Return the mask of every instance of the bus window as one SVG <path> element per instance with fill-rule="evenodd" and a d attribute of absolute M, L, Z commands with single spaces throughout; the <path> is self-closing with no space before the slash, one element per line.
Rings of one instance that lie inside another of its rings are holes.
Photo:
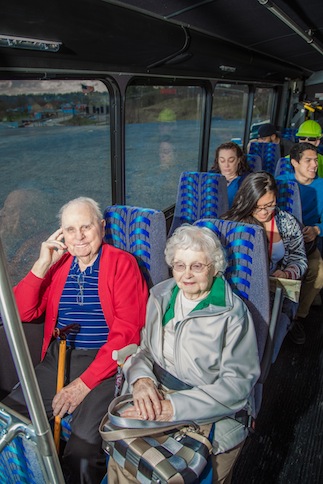
<path fill-rule="evenodd" d="M 274 90 L 270 88 L 256 88 L 255 93 L 253 109 L 252 125 L 251 126 L 250 139 L 255 139 L 258 135 L 258 129 L 261 124 L 271 122 L 274 100 Z"/>
<path fill-rule="evenodd" d="M 211 129 L 209 159 L 209 169 L 213 165 L 215 153 L 217 146 L 232 139 L 236 140 L 240 144 L 243 140 L 247 109 L 248 91 L 248 86 L 244 85 L 224 84 L 217 84 L 214 91 Z"/>
<path fill-rule="evenodd" d="M 79 196 L 90 196 L 100 203 L 102 209 L 111 202 L 110 178 L 109 95 L 106 87 L 102 82 L 86 80 L 82 81 L 0 81 L 0 129 L 1 161 L 0 192 L 0 235 L 7 259 L 10 278 L 14 285 L 28 272 L 39 253 L 40 245 L 58 226 L 56 215 L 61 206 L 69 200 Z"/>
<path fill-rule="evenodd" d="M 159 209 L 164 209 L 172 205 L 175 201 L 180 173 L 185 170 L 198 170 L 199 147 L 201 122 L 202 97 L 204 93 L 201 87 L 189 86 L 132 86 L 128 87 L 126 95 L 126 198 L 127 204 Z"/>

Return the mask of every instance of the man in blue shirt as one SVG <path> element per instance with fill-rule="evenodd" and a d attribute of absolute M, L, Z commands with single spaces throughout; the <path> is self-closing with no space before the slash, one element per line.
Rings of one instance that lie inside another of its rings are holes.
<path fill-rule="evenodd" d="M 323 179 L 317 177 L 318 163 L 318 157 L 316 147 L 309 143 L 303 142 L 293 146 L 290 152 L 291 163 L 295 172 L 278 177 L 278 179 L 285 179 L 296 181 L 299 187 L 302 207 L 303 229 L 304 239 L 308 261 L 308 270 L 303 281 L 300 296 L 300 300 L 295 322 L 290 334 L 291 338 L 295 343 L 300 344 L 305 343 L 305 334 L 302 321 L 308 315 L 312 302 L 323 286 L 323 261 L 320 252 L 317 247 L 317 243 L 318 237 L 323 237 Z"/>

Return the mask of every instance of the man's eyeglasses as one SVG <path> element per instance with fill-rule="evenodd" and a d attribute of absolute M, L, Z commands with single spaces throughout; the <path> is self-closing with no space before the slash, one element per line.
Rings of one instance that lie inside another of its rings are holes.
<path fill-rule="evenodd" d="M 297 138 L 301 141 L 306 141 L 313 142 L 318 140 L 321 138 L 315 137 L 308 137 L 300 136 Z"/>
<path fill-rule="evenodd" d="M 256 206 L 254 210 L 254 213 L 259 213 L 264 210 L 264 211 L 269 212 L 271 212 L 275 210 L 276 209 L 276 205 L 272 205 L 274 206 L 261 206 L 263 207 Z"/>
<path fill-rule="evenodd" d="M 195 262 L 189 265 L 187 265 L 182 262 L 173 262 L 171 265 L 172 269 L 177 272 L 184 272 L 186 269 L 186 267 L 189 267 L 190 271 L 194 273 L 200 273 L 204 271 L 206 267 L 208 267 L 213 264 L 212 263 L 206 264 Z"/>

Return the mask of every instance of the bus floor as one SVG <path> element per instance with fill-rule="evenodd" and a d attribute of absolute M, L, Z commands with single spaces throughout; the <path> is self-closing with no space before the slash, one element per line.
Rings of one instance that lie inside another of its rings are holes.
<path fill-rule="evenodd" d="M 323 306 L 319 307 L 312 307 L 309 315 L 305 321 L 306 341 L 304 345 L 296 345 L 286 336 L 278 357 L 271 369 L 264 386 L 262 406 L 256 421 L 255 433 L 248 439 L 234 469 L 232 484 L 317 484 L 323 482 L 323 464 L 322 460 L 323 438 L 323 377 Z"/>

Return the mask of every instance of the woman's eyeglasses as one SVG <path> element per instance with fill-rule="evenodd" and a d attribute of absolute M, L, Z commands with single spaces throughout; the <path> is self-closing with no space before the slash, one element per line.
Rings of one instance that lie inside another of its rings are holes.
<path fill-rule="evenodd" d="M 306 141 L 313 142 L 318 140 L 319 139 L 321 138 L 313 137 L 308 137 L 300 136 L 297 138 L 301 141 Z"/>
<path fill-rule="evenodd" d="M 263 207 L 256 206 L 254 210 L 254 213 L 259 213 L 264 210 L 264 211 L 269 212 L 271 212 L 275 210 L 276 209 L 276 205 L 271 205 L 273 206 L 261 206 Z"/>
<path fill-rule="evenodd" d="M 184 272 L 186 269 L 186 267 L 189 267 L 190 271 L 194 273 L 199 273 L 203 272 L 205 268 L 210 266 L 213 263 L 206 264 L 195 262 L 191 264 L 187 265 L 182 262 L 173 262 L 171 266 L 174 271 L 179 272 Z"/>

